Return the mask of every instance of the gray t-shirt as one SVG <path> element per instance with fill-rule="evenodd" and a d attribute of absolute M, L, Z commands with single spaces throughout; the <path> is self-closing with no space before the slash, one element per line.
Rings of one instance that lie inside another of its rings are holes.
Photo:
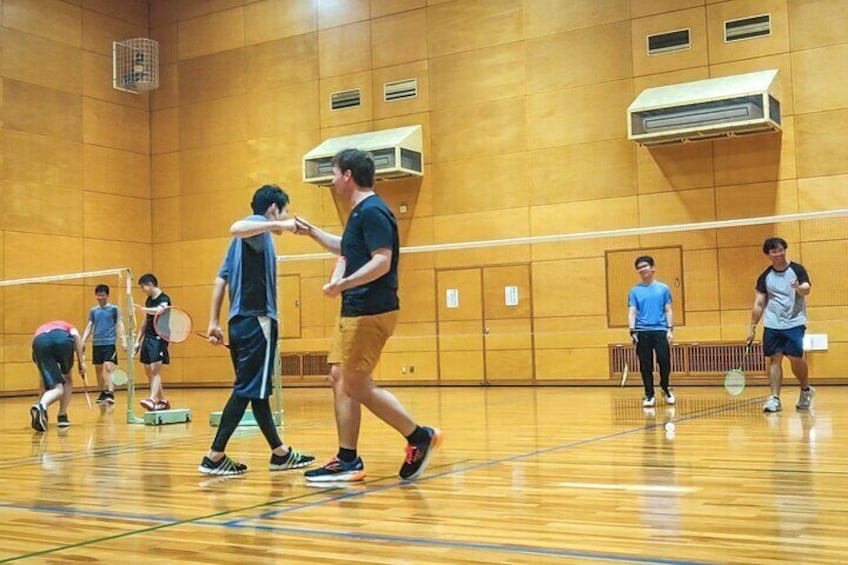
<path fill-rule="evenodd" d="M 810 282 L 808 274 L 803 266 L 791 261 L 785 270 L 779 271 L 770 266 L 757 279 L 756 288 L 757 292 L 768 295 L 763 321 L 764 327 L 774 329 L 787 329 L 805 325 L 807 322 L 805 297 L 798 294 L 792 286 L 793 280 L 801 284 Z"/>

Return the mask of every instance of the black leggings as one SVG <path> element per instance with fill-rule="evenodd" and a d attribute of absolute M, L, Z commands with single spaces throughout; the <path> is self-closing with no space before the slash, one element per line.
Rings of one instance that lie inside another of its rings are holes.
<path fill-rule="evenodd" d="M 660 376 L 660 387 L 668 392 L 671 366 L 670 347 L 665 329 L 656 331 L 639 331 L 636 349 L 646 398 L 652 398 L 654 394 L 653 372 L 654 364 L 654 352 L 656 352 L 656 362 L 659 366 Z"/>
<path fill-rule="evenodd" d="M 211 447 L 212 451 L 225 452 L 227 443 L 238 426 L 245 412 L 248 403 L 250 403 L 255 419 L 272 450 L 282 445 L 270 407 L 269 399 L 252 399 L 237 397 L 234 392 L 229 399 L 223 411 L 217 432 Z"/>

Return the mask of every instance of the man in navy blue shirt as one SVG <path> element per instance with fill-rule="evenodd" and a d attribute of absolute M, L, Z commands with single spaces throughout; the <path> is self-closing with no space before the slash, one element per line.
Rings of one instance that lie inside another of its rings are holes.
<path fill-rule="evenodd" d="M 635 262 L 635 267 L 642 280 L 630 290 L 628 301 L 628 316 L 631 339 L 636 347 L 644 389 L 643 408 L 653 408 L 656 404 L 655 392 L 653 380 L 654 352 L 660 372 L 660 385 L 666 404 L 673 405 L 676 400 L 669 387 L 671 366 L 670 347 L 673 337 L 673 317 L 671 305 L 672 299 L 669 287 L 663 283 L 654 279 L 655 271 L 655 262 L 651 256 L 639 256 Z"/>
<path fill-rule="evenodd" d="M 272 471 L 305 467 L 315 461 L 313 456 L 301 453 L 284 444 L 278 434 L 268 399 L 273 391 L 273 376 L 278 335 L 278 319 L 276 299 L 276 254 L 271 234 L 296 231 L 295 220 L 286 220 L 289 199 L 286 193 L 276 185 L 264 185 L 257 190 L 251 204 L 254 214 L 232 225 L 230 233 L 234 236 L 214 284 L 208 330 L 209 341 L 215 344 L 222 343 L 223 337 L 219 319 L 225 289 L 229 287 L 228 333 L 230 353 L 235 373 L 233 391 L 223 411 L 217 433 L 210 449 L 197 470 L 212 475 L 232 475 L 245 473 L 247 466 L 232 459 L 225 454 L 226 445 L 240 422 L 249 402 L 255 418 L 272 451 L 269 467 Z"/>
<path fill-rule="evenodd" d="M 305 472 L 306 480 L 313 482 L 354 481 L 365 478 L 364 463 L 357 453 L 362 404 L 407 439 L 406 457 L 399 471 L 400 478 L 411 480 L 418 478 L 426 467 L 433 450 L 441 441 L 441 432 L 437 429 L 417 425 L 397 399 L 390 392 L 375 385 L 371 376 L 385 344 L 394 331 L 399 311 L 398 282 L 399 238 L 396 219 L 386 204 L 373 190 L 375 163 L 370 154 L 354 149 L 345 149 L 333 158 L 333 189 L 336 196 L 350 207 L 350 214 L 342 237 L 330 234 L 301 219 L 297 218 L 297 233 L 307 234 L 329 251 L 346 258 L 346 270 L 342 278 L 325 285 L 324 292 L 328 297 L 342 296 L 341 314 L 328 356 L 331 367 L 330 381 L 333 387 L 339 446 L 338 454 L 322 467 Z"/>

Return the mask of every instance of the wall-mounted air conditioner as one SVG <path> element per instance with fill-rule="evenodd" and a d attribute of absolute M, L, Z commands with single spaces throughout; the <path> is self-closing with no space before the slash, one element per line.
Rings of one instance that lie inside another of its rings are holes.
<path fill-rule="evenodd" d="M 423 145 L 422 126 L 410 126 L 327 139 L 309 152 L 303 158 L 303 182 L 324 186 L 332 185 L 332 159 L 341 150 L 352 148 L 370 152 L 375 159 L 375 180 L 383 180 L 413 176 L 423 176 Z"/>
<path fill-rule="evenodd" d="M 763 71 L 645 89 L 628 108 L 628 138 L 646 146 L 692 141 L 706 140 L 748 134 L 781 131 L 780 104 L 774 93 L 778 70 Z"/>

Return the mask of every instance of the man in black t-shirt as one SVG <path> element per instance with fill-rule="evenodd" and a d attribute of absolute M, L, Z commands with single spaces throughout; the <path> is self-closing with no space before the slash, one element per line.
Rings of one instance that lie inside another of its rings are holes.
<path fill-rule="evenodd" d="M 425 469 L 430 455 L 441 440 L 441 432 L 437 429 L 417 425 L 397 399 L 390 392 L 375 385 L 371 376 L 385 343 L 394 331 L 399 311 L 398 282 L 399 239 L 396 219 L 386 204 L 373 190 L 375 164 L 372 155 L 355 149 L 346 149 L 333 158 L 333 192 L 350 207 L 350 214 L 342 237 L 330 234 L 301 219 L 297 219 L 297 233 L 307 234 L 328 250 L 347 259 L 344 277 L 325 286 L 324 293 L 331 298 L 342 294 L 341 314 L 328 356 L 331 367 L 330 380 L 333 386 L 339 448 L 338 454 L 322 467 L 304 473 L 309 482 L 355 481 L 365 478 L 364 464 L 357 451 L 362 404 L 407 439 L 406 458 L 399 471 L 401 478 L 409 480 L 418 478 Z"/>
<path fill-rule="evenodd" d="M 157 312 L 171 305 L 171 300 L 158 286 L 158 280 L 152 273 L 146 273 L 139 278 L 139 285 L 141 289 L 147 296 L 144 308 L 136 305 L 136 309 L 146 314 L 145 323 L 140 326 L 136 341 L 140 352 L 140 360 L 143 365 L 150 384 L 150 397 L 139 402 L 141 406 L 149 411 L 170 409 L 170 403 L 165 397 L 160 373 L 162 365 L 169 365 L 168 343 L 155 332 L 154 321 Z"/>

